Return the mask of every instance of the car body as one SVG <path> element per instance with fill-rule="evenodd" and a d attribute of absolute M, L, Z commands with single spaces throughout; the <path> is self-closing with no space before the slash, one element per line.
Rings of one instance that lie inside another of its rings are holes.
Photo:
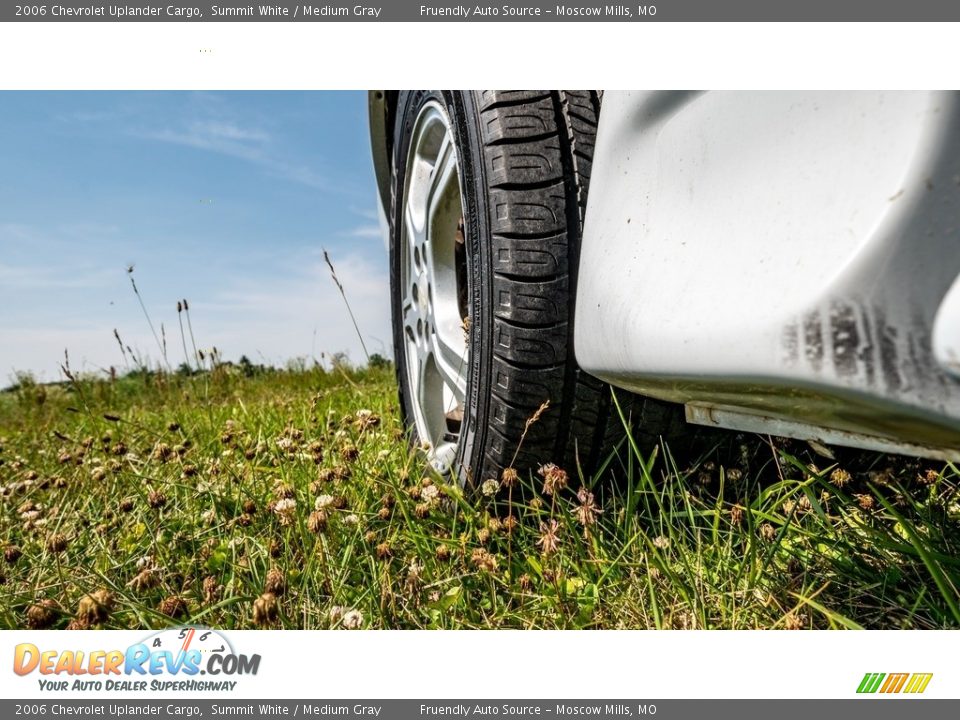
<path fill-rule="evenodd" d="M 688 422 L 814 441 L 960 461 L 960 94 L 935 92 L 606 92 L 603 98 L 576 282 L 574 341 L 577 361 L 584 370 L 618 387 L 685 406 Z M 372 139 L 382 204 L 387 204 L 388 173 L 383 128 L 372 122 Z M 389 102 L 385 93 L 372 93 L 371 104 Z M 386 116 L 380 106 L 371 118 Z"/>

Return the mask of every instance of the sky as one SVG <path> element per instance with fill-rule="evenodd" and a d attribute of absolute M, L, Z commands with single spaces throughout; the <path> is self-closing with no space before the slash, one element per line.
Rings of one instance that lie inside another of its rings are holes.
<path fill-rule="evenodd" d="M 0 386 L 6 385 L 17 371 L 29 371 L 42 381 L 58 380 L 66 349 L 72 369 L 99 373 L 113 366 L 122 373 L 125 362 L 113 333 L 154 364 L 162 355 L 131 287 L 129 267 L 158 334 L 164 326 L 169 363 L 175 368 L 184 360 L 176 304 L 187 298 L 198 347 L 216 347 L 226 361 L 246 355 L 254 362 L 281 365 L 296 357 L 323 359 L 320 353 L 346 352 L 355 363 L 365 360 L 360 342 L 323 259 L 323 247 L 330 253 L 369 351 L 390 355 L 387 258 L 376 213 L 376 193 L 368 136 L 365 92 L 0 92 Z"/>

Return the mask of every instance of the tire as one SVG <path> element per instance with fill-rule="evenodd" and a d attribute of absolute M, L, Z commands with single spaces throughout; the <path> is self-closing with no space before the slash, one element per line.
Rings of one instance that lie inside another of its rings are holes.
<path fill-rule="evenodd" d="M 450 473 L 467 486 L 500 476 L 505 467 L 527 470 L 549 461 L 589 473 L 622 435 L 623 426 L 612 406 L 610 387 L 578 369 L 573 354 L 573 313 L 579 250 L 600 102 L 593 91 L 411 91 L 398 94 L 394 118 L 390 221 L 393 328 L 401 410 L 414 442 L 422 446 L 436 471 Z M 643 423 L 641 438 L 647 443 L 684 425 L 677 407 L 626 395 L 621 408 Z M 548 403 L 535 422 L 529 422 Z"/>

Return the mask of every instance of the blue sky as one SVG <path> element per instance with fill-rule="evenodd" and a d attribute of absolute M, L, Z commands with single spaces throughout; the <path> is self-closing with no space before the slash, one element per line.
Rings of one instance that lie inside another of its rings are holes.
<path fill-rule="evenodd" d="M 64 349 L 69 350 L 72 367 L 91 371 L 124 364 L 112 332 L 155 362 L 160 354 L 130 286 L 127 265 L 134 264 L 134 276 L 155 325 L 165 324 L 170 363 L 183 361 L 176 310 L 177 299 L 188 298 L 198 346 L 216 346 L 227 360 L 246 354 L 254 361 L 282 364 L 292 357 L 344 351 L 359 362 L 364 355 L 322 258 L 322 246 L 331 253 L 371 353 L 389 348 L 388 272 L 376 216 L 375 189 L 367 134 L 366 93 L 324 92 L 153 93 L 126 92 L 0 93 L 0 376 L 2 386 L 16 370 L 28 370 L 47 380 L 57 379 Z"/>

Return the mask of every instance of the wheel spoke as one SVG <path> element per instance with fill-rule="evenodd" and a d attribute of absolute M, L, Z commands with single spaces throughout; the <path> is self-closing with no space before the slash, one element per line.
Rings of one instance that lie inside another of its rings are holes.
<path fill-rule="evenodd" d="M 432 385 L 428 372 L 428 364 L 429 356 L 424 347 L 418 354 L 418 366 L 417 371 L 418 375 L 417 400 L 421 412 L 424 416 L 425 422 L 432 423 L 430 410 L 431 404 Z M 432 442 L 436 439 L 431 437 L 426 439 Z"/>
<path fill-rule="evenodd" d="M 418 305 L 408 293 L 403 299 L 402 308 L 402 321 L 404 328 L 408 329 L 414 338 L 416 339 L 417 321 L 421 319 Z"/>
<path fill-rule="evenodd" d="M 430 336 L 431 349 L 433 352 L 438 371 L 445 382 L 456 397 L 458 402 L 462 403 L 466 395 L 466 348 L 461 349 L 451 342 L 438 330 L 434 330 Z"/>
<path fill-rule="evenodd" d="M 427 211 L 428 217 L 439 206 L 451 183 L 458 180 L 456 152 L 448 134 L 445 138 L 430 175 L 427 193 Z"/>
<path fill-rule="evenodd" d="M 433 170 L 430 174 L 430 191 L 427 197 L 436 197 L 438 190 L 442 190 L 446 184 L 450 182 L 452 176 L 457 176 L 457 152 L 449 133 L 447 133 L 440 144 L 440 149 L 437 153 L 437 158 L 433 165 Z"/>
<path fill-rule="evenodd" d="M 419 268 L 415 261 L 414 253 L 415 249 L 422 245 L 425 239 L 426 227 L 418 228 L 414 216 L 414 209 L 408 205 L 404 211 L 404 220 L 407 242 L 406 241 L 408 256 L 408 266 L 415 275 Z"/>

